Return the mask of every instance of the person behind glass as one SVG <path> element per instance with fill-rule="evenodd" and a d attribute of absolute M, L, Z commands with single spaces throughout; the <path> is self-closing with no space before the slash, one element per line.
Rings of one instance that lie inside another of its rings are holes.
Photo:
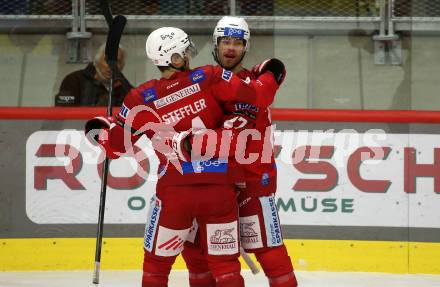
<path fill-rule="evenodd" d="M 109 87 L 110 81 L 110 69 L 105 60 L 105 43 L 98 50 L 95 56 L 93 63 L 89 63 L 85 69 L 75 71 L 67 75 L 62 82 L 59 91 L 55 97 L 55 106 L 106 106 L 108 102 Z M 125 96 L 133 87 L 129 81 L 124 76 L 121 72 L 117 72 L 113 86 L 113 93 L 112 104 L 119 107 L 123 101 Z M 126 53 L 124 49 L 120 46 L 119 48 L 117 66 L 119 71 L 122 71 L 125 65 Z"/>

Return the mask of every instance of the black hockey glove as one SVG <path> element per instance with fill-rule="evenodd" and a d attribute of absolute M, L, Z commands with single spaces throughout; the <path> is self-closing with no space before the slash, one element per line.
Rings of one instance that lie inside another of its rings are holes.
<path fill-rule="evenodd" d="M 267 59 L 261 63 L 256 65 L 252 68 L 251 72 L 257 77 L 264 73 L 268 71 L 272 73 L 273 74 L 278 85 L 281 85 L 285 78 L 286 74 L 285 66 L 284 66 L 283 62 L 278 59 L 274 58 L 270 58 L 272 59 Z"/>

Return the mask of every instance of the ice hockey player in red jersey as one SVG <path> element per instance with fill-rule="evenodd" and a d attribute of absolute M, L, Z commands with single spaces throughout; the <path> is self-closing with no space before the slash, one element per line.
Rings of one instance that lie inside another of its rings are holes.
<path fill-rule="evenodd" d="M 246 158 L 253 154 L 254 158 L 251 164 L 247 163 L 242 165 L 245 172 L 245 181 L 237 185 L 239 192 L 238 202 L 241 243 L 246 252 L 254 253 L 263 269 L 271 287 L 296 287 L 297 283 L 290 258 L 283 242 L 278 214 L 274 196 L 276 189 L 277 174 L 272 145 L 271 116 L 268 108 L 263 108 L 247 103 L 229 103 L 225 104 L 225 109 L 228 113 L 225 120 L 225 127 L 237 126 L 242 130 L 247 128 L 256 130 L 261 137 L 257 140 L 252 140 L 246 144 Z M 233 72 L 244 81 L 254 80 L 258 75 L 261 65 L 257 65 L 251 72 L 242 66 L 242 61 L 249 47 L 250 31 L 245 20 L 238 17 L 225 16 L 218 22 L 213 34 L 213 56 L 217 63 L 224 68 Z M 199 240 L 194 244 L 186 242 L 183 253 L 189 272 L 190 287 L 204 287 L 215 286 L 203 252 L 199 247 Z"/>
<path fill-rule="evenodd" d="M 99 117 L 91 120 L 86 124 L 86 133 L 90 136 L 90 130 L 98 131 L 93 138 L 103 147 L 110 158 L 116 158 L 126 152 L 130 152 L 132 142 L 145 134 L 151 141 L 159 159 L 158 178 L 156 193 L 151 201 L 145 232 L 142 287 L 158 287 L 167 286 L 169 273 L 176 258 L 183 248 L 183 244 L 191 235 L 194 220 L 198 223 L 201 246 L 217 286 L 240 287 L 245 285 L 240 273 L 239 252 L 238 209 L 234 185 L 234 168 L 227 158 L 192 159 L 182 149 L 182 134 L 199 129 L 215 129 L 223 124 L 225 106 L 239 101 L 264 108 L 271 104 L 284 72 L 284 66 L 276 61 L 277 68 L 269 66 L 260 73 L 257 80 L 244 83 L 231 72 L 218 66 L 204 66 L 193 70 L 189 69 L 189 60 L 195 53 L 195 49 L 187 34 L 178 28 L 166 27 L 153 31 L 146 40 L 146 54 L 160 70 L 162 77 L 157 80 L 151 80 L 132 90 L 126 97 L 118 115 L 111 119 Z M 170 141 L 174 150 L 167 145 Z"/>

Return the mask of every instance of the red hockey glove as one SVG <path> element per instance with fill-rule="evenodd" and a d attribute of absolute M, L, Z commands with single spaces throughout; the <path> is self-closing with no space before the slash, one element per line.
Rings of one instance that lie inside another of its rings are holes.
<path fill-rule="evenodd" d="M 108 118 L 104 117 L 96 117 L 86 122 L 85 129 L 86 138 L 94 145 L 98 145 L 105 151 L 108 158 L 113 159 L 119 158 L 119 154 L 116 150 L 111 147 L 109 137 L 110 139 L 110 134 L 112 129 L 118 127 L 113 118 L 109 117 Z"/>
<path fill-rule="evenodd" d="M 182 132 L 174 134 L 174 135 L 172 139 L 172 147 L 174 151 L 179 159 L 179 160 L 187 162 L 187 161 L 191 161 L 191 144 L 190 140 L 191 130 L 187 130 L 187 131 Z"/>
<path fill-rule="evenodd" d="M 278 85 L 281 85 L 285 78 L 286 74 L 285 66 L 281 60 L 274 58 L 270 58 L 272 59 L 267 59 L 261 63 L 254 66 L 251 70 L 255 77 L 257 77 L 264 73 L 268 71 L 272 73 L 273 74 Z"/>

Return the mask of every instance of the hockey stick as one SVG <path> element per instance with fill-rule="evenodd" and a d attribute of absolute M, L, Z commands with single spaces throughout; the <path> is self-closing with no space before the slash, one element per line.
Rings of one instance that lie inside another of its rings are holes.
<path fill-rule="evenodd" d="M 251 270 L 254 275 L 259 273 L 260 271 L 260 270 L 252 259 L 245 251 L 241 246 L 240 248 L 240 254 L 244 260 L 245 262 Z"/>
<path fill-rule="evenodd" d="M 113 20 L 113 16 L 112 13 L 111 8 L 107 0 L 99 0 L 99 5 L 103 15 L 104 15 L 106 21 L 109 28 L 110 28 L 111 25 Z"/>
<path fill-rule="evenodd" d="M 112 101 L 113 83 L 117 68 L 117 59 L 120 39 L 127 20 L 124 16 L 118 15 L 112 20 L 108 34 L 107 39 L 105 52 L 106 60 L 110 68 L 110 78 L 109 93 L 107 111 L 107 115 L 108 117 L 112 116 Z M 99 211 L 97 237 L 96 244 L 95 261 L 93 277 L 93 284 L 99 284 L 99 277 L 102 243 L 104 219 L 105 206 L 109 161 L 108 157 L 106 157 L 103 164 Z"/>

